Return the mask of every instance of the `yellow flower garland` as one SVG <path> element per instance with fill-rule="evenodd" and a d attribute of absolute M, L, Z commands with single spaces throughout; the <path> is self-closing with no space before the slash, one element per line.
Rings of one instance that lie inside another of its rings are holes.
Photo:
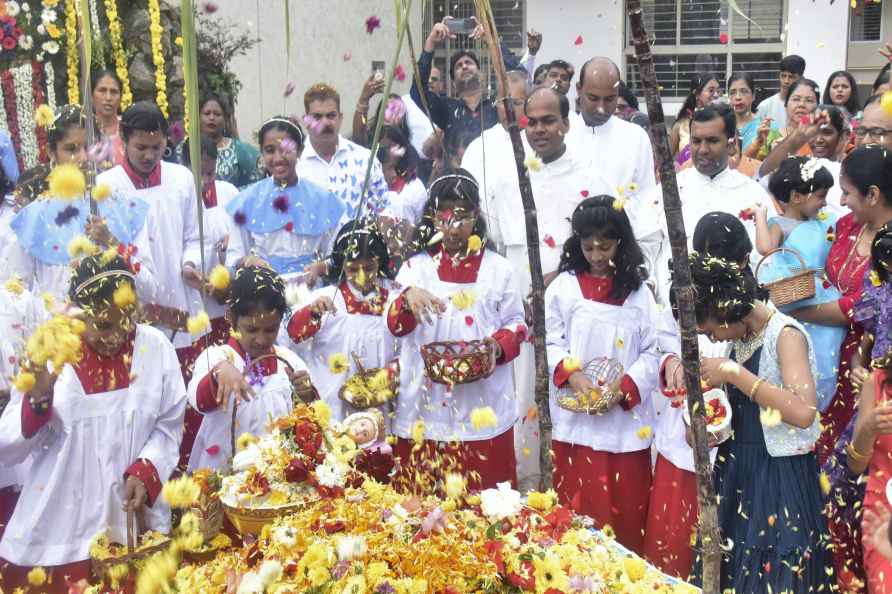
<path fill-rule="evenodd" d="M 148 0 L 148 8 L 150 19 L 150 31 L 153 62 L 155 69 L 156 91 L 157 91 L 156 102 L 161 110 L 165 117 L 168 117 L 168 103 L 166 91 L 166 81 L 165 66 L 161 36 L 163 31 L 160 22 L 160 11 L 159 0 Z"/>
<path fill-rule="evenodd" d="M 77 23 L 76 0 L 67 0 L 65 7 L 65 25 L 67 42 L 66 47 L 67 74 L 68 88 L 68 103 L 74 105 L 80 104 L 80 99 L 79 84 L 80 80 L 79 73 L 79 54 L 77 42 Z"/>
<path fill-rule="evenodd" d="M 106 13 L 109 23 L 109 28 L 110 38 L 115 65 L 115 71 L 121 82 L 122 87 L 121 92 L 121 110 L 126 109 L 132 102 L 132 95 L 129 78 L 126 55 L 123 48 L 122 39 L 122 31 L 116 4 L 116 0 L 105 0 L 105 5 Z"/>

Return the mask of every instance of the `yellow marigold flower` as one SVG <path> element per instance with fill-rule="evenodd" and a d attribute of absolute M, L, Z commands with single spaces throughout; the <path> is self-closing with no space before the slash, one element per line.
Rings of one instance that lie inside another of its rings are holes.
<path fill-rule="evenodd" d="M 175 44 L 180 47 L 182 47 L 183 43 L 183 39 L 182 36 L 177 36 L 175 39 Z"/>
<path fill-rule="evenodd" d="M 73 238 L 68 245 L 68 253 L 72 259 L 78 259 L 84 257 L 95 255 L 99 252 L 99 248 L 89 240 L 86 236 L 78 235 Z"/>
<path fill-rule="evenodd" d="M 471 413 L 471 423 L 474 429 L 478 431 L 485 428 L 495 427 L 498 421 L 497 417 L 491 407 L 474 408 Z"/>
<path fill-rule="evenodd" d="M 450 299 L 454 307 L 459 310 L 462 311 L 466 310 L 473 306 L 476 301 L 476 297 L 474 293 L 470 291 L 461 290 L 451 295 Z"/>
<path fill-rule="evenodd" d="M 46 104 L 41 104 L 36 110 L 34 115 L 35 123 L 42 128 L 48 128 L 52 125 L 55 118 L 55 114 L 52 108 Z"/>
<path fill-rule="evenodd" d="M 652 429 L 650 425 L 646 425 L 641 427 L 637 431 L 637 437 L 640 439 L 645 440 L 650 438 L 652 434 Z"/>
<path fill-rule="evenodd" d="M 425 424 L 423 420 L 419 419 L 414 424 L 412 428 L 412 438 L 416 445 L 420 445 L 424 441 L 425 429 Z"/>
<path fill-rule="evenodd" d="M 243 450 L 258 440 L 254 435 L 246 432 L 240 435 L 237 439 L 236 446 L 238 450 Z"/>
<path fill-rule="evenodd" d="M 549 511 L 557 502 L 557 493 L 552 489 L 550 489 L 544 493 L 536 491 L 529 491 L 527 498 L 527 502 L 528 506 L 540 511 Z"/>
<path fill-rule="evenodd" d="M 646 571 L 646 567 L 645 563 L 641 558 L 635 557 L 626 557 L 623 561 L 623 568 L 630 581 L 636 582 L 644 578 Z"/>
<path fill-rule="evenodd" d="M 13 385 L 17 391 L 24 394 L 33 389 L 36 383 L 36 378 L 34 374 L 26 371 L 19 371 L 19 372 L 14 379 Z"/>
<path fill-rule="evenodd" d="M 565 372 L 570 373 L 580 371 L 582 367 L 579 359 L 572 357 L 568 357 L 563 360 L 563 368 Z"/>
<path fill-rule="evenodd" d="M 314 412 L 319 423 L 324 428 L 329 425 L 331 419 L 332 413 L 331 409 L 327 403 L 322 400 L 315 400 L 310 406 Z"/>
<path fill-rule="evenodd" d="M 829 477 L 826 472 L 821 472 L 819 476 L 819 482 L 822 493 L 826 496 L 830 493 L 831 486 Z"/>
<path fill-rule="evenodd" d="M 613 209 L 617 211 L 622 211 L 625 207 L 627 201 L 624 197 L 615 198 L 612 204 Z"/>
<path fill-rule="evenodd" d="M 535 156 L 529 156 L 524 162 L 525 167 L 531 171 L 538 172 L 542 167 L 542 160 Z"/>
<path fill-rule="evenodd" d="M 224 291 L 229 287 L 230 281 L 230 274 L 228 269 L 224 266 L 218 264 L 212 269 L 208 279 L 211 286 L 218 291 Z"/>
<path fill-rule="evenodd" d="M 136 304 L 136 296 L 129 282 L 121 282 L 115 290 L 113 294 L 113 300 L 116 306 L 121 309 L 128 309 Z"/>
<path fill-rule="evenodd" d="M 765 408 L 760 411 L 760 420 L 763 426 L 768 427 L 773 427 L 779 425 L 782 421 L 782 417 L 779 410 L 771 408 Z"/>
<path fill-rule="evenodd" d="M 15 295 L 21 295 L 24 291 L 24 286 L 20 277 L 15 273 L 9 280 L 4 283 L 4 288 L 11 293 Z"/>
<path fill-rule="evenodd" d="M 341 592 L 343 594 L 366 594 L 367 590 L 367 585 L 365 577 L 361 575 L 355 575 L 348 578 Z"/>
<path fill-rule="evenodd" d="M 532 559 L 537 592 L 544 592 L 550 589 L 554 589 L 566 592 L 569 588 L 569 577 L 563 569 L 560 558 L 555 552 L 547 551 L 542 559 L 538 555 L 534 555 Z"/>
<path fill-rule="evenodd" d="M 120 584 L 129 574 L 129 567 L 127 563 L 120 563 L 113 566 L 107 571 L 113 588 L 118 588 Z"/>
<path fill-rule="evenodd" d="M 389 567 L 386 562 L 375 561 L 370 563 L 366 569 L 366 576 L 369 584 L 372 588 L 376 588 L 389 574 Z"/>
<path fill-rule="evenodd" d="M 101 202 L 107 199 L 111 195 L 112 191 L 110 186 L 103 182 L 95 186 L 92 190 L 92 195 L 93 199 L 97 202 Z"/>
<path fill-rule="evenodd" d="M 46 23 L 46 30 L 49 36 L 53 39 L 58 39 L 61 37 L 62 33 L 59 27 L 53 23 Z"/>
<path fill-rule="evenodd" d="M 200 488 L 190 476 L 183 476 L 179 478 L 167 481 L 162 488 L 162 496 L 167 503 L 173 508 L 187 508 L 197 501 L 200 495 Z"/>
<path fill-rule="evenodd" d="M 871 284 L 875 287 L 879 287 L 882 283 L 878 273 L 876 270 L 871 270 L 869 277 Z"/>
<path fill-rule="evenodd" d="M 817 219 L 820 221 L 826 221 L 829 217 L 827 213 L 823 210 L 820 210 L 817 215 Z"/>
<path fill-rule="evenodd" d="M 478 235 L 474 234 L 469 237 L 468 242 L 468 249 L 469 253 L 477 252 L 482 248 L 483 244 L 481 239 Z"/>
<path fill-rule="evenodd" d="M 77 165 L 68 163 L 55 166 L 47 177 L 49 191 L 50 195 L 57 198 L 66 199 L 73 199 L 78 198 L 84 195 L 86 188 L 86 179 L 83 173 Z"/>
<path fill-rule="evenodd" d="M 210 327 L 210 320 L 208 314 L 202 310 L 187 320 L 187 329 L 190 334 L 197 336 Z"/>
<path fill-rule="evenodd" d="M 632 193 L 637 192 L 638 188 L 638 187 L 637 183 L 633 182 L 632 182 L 627 185 L 627 190 Z"/>
<path fill-rule="evenodd" d="M 347 356 L 343 353 L 332 353 L 328 359 L 328 365 L 329 369 L 332 374 L 340 374 L 345 373 L 348 369 L 348 365 Z"/>
<path fill-rule="evenodd" d="M 445 494 L 451 499 L 457 499 L 463 496 L 466 490 L 466 479 L 459 473 L 451 472 L 446 474 L 445 479 Z"/>
<path fill-rule="evenodd" d="M 27 573 L 27 580 L 30 586 L 40 586 L 44 584 L 47 580 L 47 576 L 45 570 L 41 567 L 36 567 Z"/>

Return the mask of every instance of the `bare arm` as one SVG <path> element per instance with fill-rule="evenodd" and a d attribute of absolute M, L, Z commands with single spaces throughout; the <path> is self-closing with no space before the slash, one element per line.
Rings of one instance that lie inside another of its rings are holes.
<path fill-rule="evenodd" d="M 783 234 L 779 225 L 769 225 L 767 219 L 767 206 L 761 205 L 757 210 L 755 219 L 756 227 L 756 248 L 760 255 L 764 255 L 781 245 L 783 238 Z"/>
<path fill-rule="evenodd" d="M 854 433 L 850 448 L 854 449 L 855 455 L 849 450 L 847 460 L 849 470 L 855 474 L 860 474 L 867 469 L 874 447 L 875 441 L 878 436 L 892 433 L 892 405 L 882 402 L 878 403 L 873 373 L 863 385 L 860 395 Z"/>
<path fill-rule="evenodd" d="M 839 326 L 846 327 L 850 325 L 850 321 L 843 312 L 837 300 L 820 304 L 804 307 L 790 312 L 789 315 L 802 322 L 808 322 L 822 325 Z"/>

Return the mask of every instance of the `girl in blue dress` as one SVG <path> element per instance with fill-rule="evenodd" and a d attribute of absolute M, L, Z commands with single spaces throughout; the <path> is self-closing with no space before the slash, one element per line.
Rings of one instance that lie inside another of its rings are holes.
<path fill-rule="evenodd" d="M 787 592 L 797 594 L 828 592 L 834 581 L 820 486 L 818 464 L 812 449 L 820 430 L 816 406 L 814 353 L 808 335 L 798 322 L 773 308 L 750 272 L 724 260 L 695 254 L 691 259 L 698 332 L 713 341 L 732 341 L 731 358 L 703 358 L 701 362 L 702 379 L 710 386 L 724 385 L 732 406 L 732 437 L 719 446 L 714 472 L 719 508 L 719 525 L 724 546 L 720 590 L 747 594 Z"/>

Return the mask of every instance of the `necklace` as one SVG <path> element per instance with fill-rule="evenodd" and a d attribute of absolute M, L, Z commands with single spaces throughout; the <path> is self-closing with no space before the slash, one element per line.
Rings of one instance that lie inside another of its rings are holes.
<path fill-rule="evenodd" d="M 768 316 L 760 330 L 751 337 L 734 341 L 735 361 L 741 365 L 745 364 L 762 345 L 765 332 L 776 310 L 772 308 L 769 312 Z"/>

